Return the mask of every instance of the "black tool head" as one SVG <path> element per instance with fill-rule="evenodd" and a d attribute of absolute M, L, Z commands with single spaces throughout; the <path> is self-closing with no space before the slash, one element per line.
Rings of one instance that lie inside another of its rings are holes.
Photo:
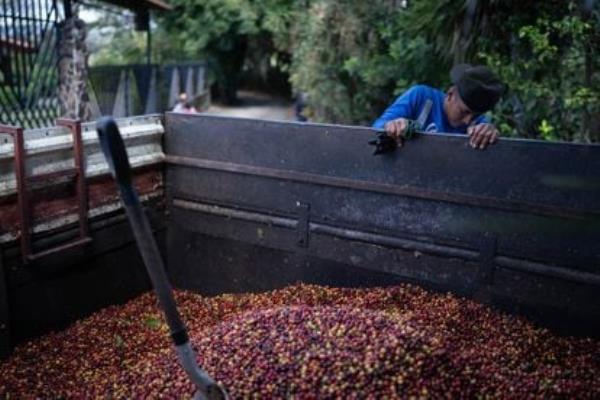
<path fill-rule="evenodd" d="M 109 117 L 102 117 L 97 122 L 97 131 L 102 151 L 108 163 L 111 173 L 118 184 L 127 185 L 131 185 L 131 177 L 130 166 L 124 143 L 117 125 L 113 118 Z"/>
<path fill-rule="evenodd" d="M 396 141 L 388 135 L 385 131 L 377 130 L 377 138 L 369 140 L 368 144 L 375 146 L 374 150 L 373 155 L 385 154 L 394 151 L 398 145 Z"/>

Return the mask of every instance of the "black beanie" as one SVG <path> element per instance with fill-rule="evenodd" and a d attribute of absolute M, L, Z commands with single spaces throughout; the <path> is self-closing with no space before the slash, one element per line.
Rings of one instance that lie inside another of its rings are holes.
<path fill-rule="evenodd" d="M 504 92 L 505 88 L 503 83 L 486 67 L 481 65 L 460 64 L 453 67 L 450 73 L 451 82 L 457 87 L 461 99 L 470 110 L 476 113 L 483 113 L 493 108 Z"/>

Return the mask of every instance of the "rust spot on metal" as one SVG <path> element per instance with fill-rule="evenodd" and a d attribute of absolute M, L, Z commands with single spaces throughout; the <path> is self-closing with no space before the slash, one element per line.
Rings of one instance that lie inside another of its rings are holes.
<path fill-rule="evenodd" d="M 33 224 L 37 224 L 63 216 L 77 213 L 79 207 L 78 200 L 73 196 L 74 184 L 63 183 L 47 187 L 36 192 L 31 200 L 33 204 L 33 214 L 37 217 L 33 220 Z M 115 183 L 109 176 L 104 176 L 88 180 L 89 210 L 103 205 L 118 201 L 119 197 Z M 17 200 L 17 196 L 13 195 L 0 199 L 0 234 L 10 233 L 15 234 L 19 231 L 19 220 Z M 161 165 L 156 165 L 152 168 L 145 168 L 134 172 L 134 185 L 140 195 L 144 195 L 154 193 L 162 187 Z"/>

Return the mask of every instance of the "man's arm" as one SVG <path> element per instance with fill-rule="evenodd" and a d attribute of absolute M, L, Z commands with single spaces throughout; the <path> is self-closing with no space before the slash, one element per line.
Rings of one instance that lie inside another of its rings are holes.
<path fill-rule="evenodd" d="M 396 140 L 399 146 L 403 145 L 401 139 L 408 126 L 410 119 L 414 119 L 420 95 L 420 89 L 418 85 L 412 87 L 396 99 L 394 103 L 388 107 L 380 117 L 374 122 L 373 127 L 379 129 L 384 129 L 389 136 Z"/>
<path fill-rule="evenodd" d="M 395 120 L 399 118 L 408 119 L 414 119 L 415 110 L 419 99 L 419 86 L 413 86 L 403 94 L 396 99 L 372 125 L 374 128 L 383 129 L 387 122 Z"/>

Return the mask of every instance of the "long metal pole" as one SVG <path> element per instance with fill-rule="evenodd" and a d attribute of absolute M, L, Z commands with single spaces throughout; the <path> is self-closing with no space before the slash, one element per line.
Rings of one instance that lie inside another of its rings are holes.
<path fill-rule="evenodd" d="M 196 398 L 220 399 L 228 399 L 227 394 L 205 371 L 198 366 L 195 353 L 190 343 L 186 328 L 178 311 L 158 247 L 154 238 L 147 218 L 143 210 L 136 192 L 132 185 L 130 166 L 124 144 L 115 121 L 108 116 L 98 120 L 97 129 L 102 150 L 119 188 L 120 194 L 140 252 L 170 329 L 172 339 L 175 345 L 179 360 L 191 381 L 198 387 Z"/>

